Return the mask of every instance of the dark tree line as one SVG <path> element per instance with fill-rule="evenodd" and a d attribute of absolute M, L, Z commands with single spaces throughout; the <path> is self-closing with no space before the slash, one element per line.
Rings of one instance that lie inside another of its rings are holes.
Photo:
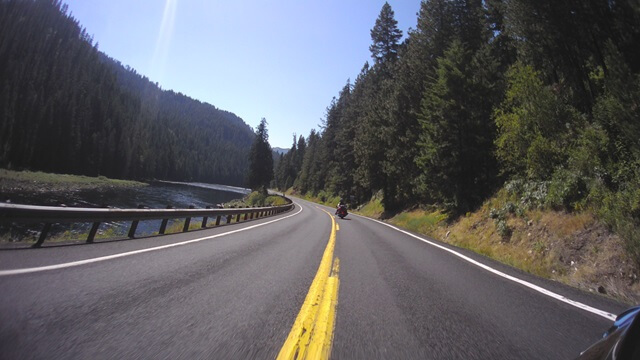
<path fill-rule="evenodd" d="M 320 132 L 312 131 L 307 139 L 302 164 L 285 168 L 287 153 L 276 172 L 276 185 L 283 189 L 291 185 L 294 171 L 293 188 L 303 193 L 324 191 L 363 202 L 380 192 L 386 210 L 392 211 L 418 205 L 435 205 L 455 215 L 473 210 L 505 184 L 527 201 L 535 197 L 541 205 L 568 210 L 591 209 L 628 240 L 632 250 L 640 260 L 640 4 L 629 0 L 422 0 L 416 27 L 403 41 L 391 7 L 385 3 L 371 32 L 372 44 L 370 48 L 373 64 L 366 63 L 354 83 L 348 82 L 329 106 Z M 290 152 L 295 154 L 300 148 L 296 144 Z"/>
<path fill-rule="evenodd" d="M 58 0 L 0 0 L 0 167 L 90 175 L 103 175 L 114 178 L 192 180 L 244 186 L 248 163 L 248 154 L 254 135 L 250 127 L 235 115 L 177 93 L 160 89 L 158 85 L 100 52 L 98 46 L 74 18 L 67 14 L 67 7 Z"/>

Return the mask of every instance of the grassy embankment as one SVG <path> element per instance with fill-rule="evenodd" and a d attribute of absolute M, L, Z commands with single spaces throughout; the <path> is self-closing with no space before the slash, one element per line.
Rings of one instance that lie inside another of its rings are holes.
<path fill-rule="evenodd" d="M 434 209 L 416 209 L 405 211 L 385 220 L 394 225 L 435 238 L 446 243 L 465 248 L 527 272 L 592 292 L 599 292 L 628 303 L 640 303 L 640 284 L 638 280 L 639 270 L 637 265 L 625 250 L 625 243 L 620 237 L 613 233 L 589 211 L 570 213 L 541 208 L 522 210 L 512 204 L 514 200 L 505 190 L 501 190 L 493 197 L 488 200 L 476 211 L 456 219 L 448 219 L 446 214 Z M 367 203 L 352 211 L 358 214 L 379 219 L 385 211 L 380 198 L 374 197 Z M 333 201 L 319 201 L 318 197 L 306 195 L 300 198 L 333 206 Z"/>
<path fill-rule="evenodd" d="M 605 226 L 589 211 L 570 213 L 545 209 L 535 209 L 516 212 L 509 196 L 503 191 L 486 201 L 480 209 L 448 223 L 446 215 L 439 212 L 419 209 L 401 213 L 387 220 L 391 223 L 405 228 L 478 253 L 533 274 L 592 292 L 599 292 L 629 303 L 640 303 L 640 284 L 638 280 L 638 266 L 626 252 L 624 241 Z"/>
<path fill-rule="evenodd" d="M 299 194 L 295 192 L 290 188 L 284 193 L 287 195 L 292 195 L 302 199 L 324 205 L 336 208 L 340 200 L 340 197 L 329 194 L 323 191 L 319 192 L 316 196 L 309 193 L 305 194 Z"/>
<path fill-rule="evenodd" d="M 85 189 L 114 188 L 112 187 L 131 187 L 146 186 L 146 183 L 128 180 L 111 179 L 103 176 L 93 177 L 74 175 L 45 173 L 41 172 L 21 171 L 16 171 L 0 169 L 0 191 L 5 192 L 17 191 L 52 192 Z"/>
<path fill-rule="evenodd" d="M 275 206 L 286 205 L 286 201 L 283 197 L 276 195 L 268 195 L 257 191 L 253 191 L 241 199 L 234 200 L 223 205 L 225 208 L 232 207 L 238 208 L 241 207 L 256 207 Z"/>

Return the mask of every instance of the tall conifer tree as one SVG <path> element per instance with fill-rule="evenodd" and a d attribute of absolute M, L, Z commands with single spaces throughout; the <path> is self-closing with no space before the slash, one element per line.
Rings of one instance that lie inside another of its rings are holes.
<path fill-rule="evenodd" d="M 253 190 L 257 190 L 266 193 L 268 187 L 273 177 L 273 161 L 272 150 L 268 140 L 267 122 L 264 117 L 256 129 L 256 136 L 249 153 L 249 163 L 248 186 Z"/>
<path fill-rule="evenodd" d="M 393 59 L 397 56 L 398 48 L 398 43 L 402 36 L 402 31 L 397 28 L 397 21 L 394 17 L 394 13 L 388 2 L 385 2 L 377 19 L 374 27 L 371 31 L 371 36 L 373 43 L 369 48 L 376 63 L 382 63 Z"/>

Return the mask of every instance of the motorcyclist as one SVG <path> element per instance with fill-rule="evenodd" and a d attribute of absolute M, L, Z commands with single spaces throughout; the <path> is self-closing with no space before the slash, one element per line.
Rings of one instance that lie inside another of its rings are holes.
<path fill-rule="evenodd" d="M 346 204 L 344 200 L 342 199 L 341 199 L 337 207 L 335 214 L 337 215 L 340 211 L 343 207 L 346 214 Z"/>

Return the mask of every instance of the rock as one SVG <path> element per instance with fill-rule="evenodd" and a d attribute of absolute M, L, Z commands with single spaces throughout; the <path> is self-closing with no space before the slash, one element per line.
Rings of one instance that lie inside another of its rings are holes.
<path fill-rule="evenodd" d="M 571 261 L 570 264 L 572 266 L 576 263 L 573 261 Z"/>
<path fill-rule="evenodd" d="M 597 291 L 602 294 L 606 294 L 607 293 L 605 288 L 601 285 L 599 287 L 598 285 Z"/>
<path fill-rule="evenodd" d="M 445 235 L 445 238 L 448 238 L 451 232 L 452 231 L 447 231 Z"/>
<path fill-rule="evenodd" d="M 529 220 L 527 223 L 528 226 L 532 226 L 533 224 L 533 220 Z"/>
<path fill-rule="evenodd" d="M 526 235 L 529 237 L 531 237 L 532 234 L 530 232 Z"/>

